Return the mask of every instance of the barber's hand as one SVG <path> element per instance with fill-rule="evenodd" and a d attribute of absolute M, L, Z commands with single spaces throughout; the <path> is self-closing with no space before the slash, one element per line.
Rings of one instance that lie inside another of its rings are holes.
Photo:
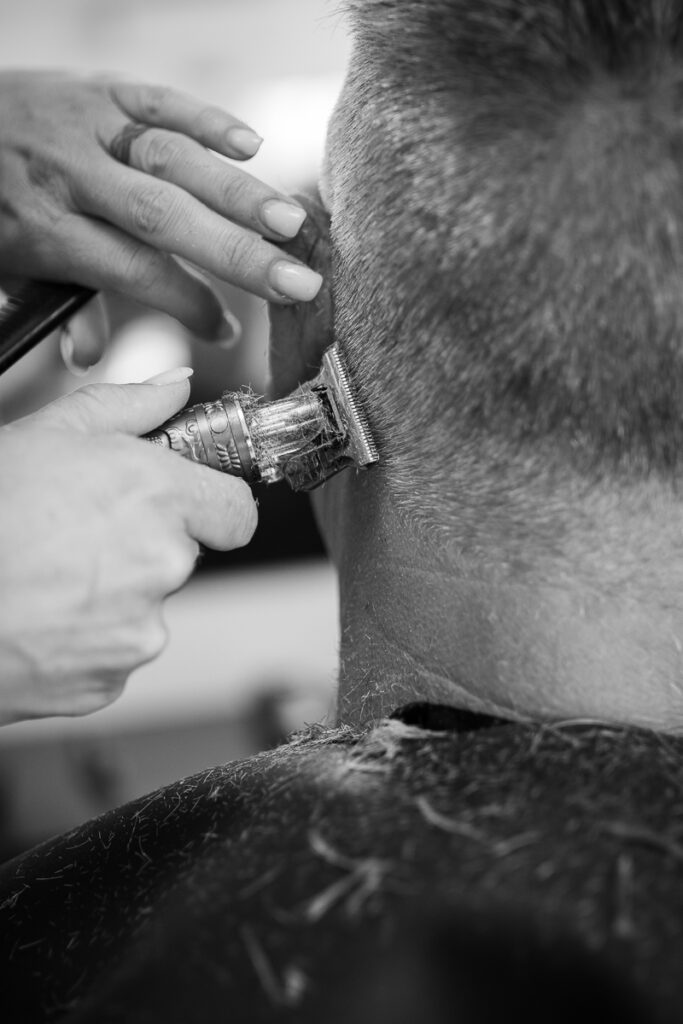
<path fill-rule="evenodd" d="M 325 283 L 313 302 L 305 306 L 285 307 L 270 305 L 271 326 L 269 350 L 270 378 L 270 397 L 275 398 L 285 397 L 299 384 L 318 374 L 324 352 L 334 341 L 334 319 L 331 287 L 331 263 L 330 217 L 323 205 L 319 193 L 297 196 L 308 216 L 298 236 L 284 247 L 291 255 L 304 261 L 320 273 Z"/>
<path fill-rule="evenodd" d="M 163 599 L 182 585 L 193 571 L 200 543 L 225 551 L 248 543 L 256 524 L 256 507 L 247 484 L 184 459 L 134 436 L 152 429 L 186 403 L 190 389 L 186 379 L 171 383 L 89 386 L 20 421 L 0 429 L 0 477 L 4 494 L 0 506 L 0 722 L 40 716 L 85 714 L 110 703 L 119 695 L 131 670 L 158 655 L 167 641 L 162 612 Z"/>
<path fill-rule="evenodd" d="M 276 303 L 311 300 L 320 288 L 321 277 L 265 239 L 281 242 L 297 234 L 306 214 L 298 204 L 208 151 L 242 161 L 254 155 L 261 141 L 254 131 L 228 114 L 168 88 L 101 78 L 78 78 L 64 74 L 36 72 L 4 72 L 0 74 L 0 272 L 64 281 L 121 292 L 174 315 L 200 336 L 217 339 L 230 330 L 223 318 L 220 302 L 205 282 L 187 271 L 175 257 L 181 257 L 223 279 Z"/>

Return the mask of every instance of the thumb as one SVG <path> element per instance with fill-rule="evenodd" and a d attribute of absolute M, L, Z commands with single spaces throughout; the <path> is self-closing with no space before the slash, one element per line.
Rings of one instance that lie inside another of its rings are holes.
<path fill-rule="evenodd" d="M 70 429 L 85 433 L 108 433 L 121 432 L 137 436 L 155 428 L 179 410 L 188 401 L 190 390 L 189 379 L 193 370 L 183 367 L 143 383 L 122 385 L 106 384 L 87 385 L 59 399 L 27 419 L 44 429 Z"/>

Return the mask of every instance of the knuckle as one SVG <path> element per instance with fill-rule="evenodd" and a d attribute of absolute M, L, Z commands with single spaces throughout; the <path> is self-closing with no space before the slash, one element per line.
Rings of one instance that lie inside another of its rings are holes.
<path fill-rule="evenodd" d="M 88 676 L 87 686 L 71 697 L 67 706 L 58 709 L 57 713 L 77 717 L 87 716 L 108 706 L 117 700 L 121 695 L 125 688 L 130 672 L 128 667 L 108 665 L 91 671 Z"/>
<path fill-rule="evenodd" d="M 199 546 L 194 542 L 189 542 L 185 545 L 176 547 L 163 553 L 163 571 L 165 591 L 169 592 L 178 588 L 188 579 L 194 569 L 199 551 Z"/>
<path fill-rule="evenodd" d="M 207 106 L 200 111 L 195 120 L 195 126 L 196 130 L 199 135 L 211 135 L 221 128 L 224 118 L 218 108 Z"/>
<path fill-rule="evenodd" d="M 133 281 L 141 293 L 154 293 L 163 278 L 163 272 L 157 261 L 148 251 L 141 247 L 126 252 L 121 258 L 119 275 L 121 282 L 126 285 Z"/>
<path fill-rule="evenodd" d="M 242 210 L 253 205 L 254 195 L 254 186 L 246 177 L 234 172 L 228 179 L 221 182 L 221 200 L 224 207 L 228 209 L 238 209 Z"/>
<path fill-rule="evenodd" d="M 50 156 L 43 153 L 32 153 L 28 161 L 26 171 L 28 180 L 30 184 L 39 189 L 43 189 L 50 194 L 54 194 L 55 182 L 58 171 L 56 164 Z"/>
<path fill-rule="evenodd" d="M 121 675 L 115 680 L 110 682 L 105 695 L 103 706 L 109 706 L 121 697 L 125 689 L 128 679 L 128 675 Z"/>
<path fill-rule="evenodd" d="M 162 133 L 156 133 L 149 136 L 143 149 L 142 160 L 143 170 L 150 174 L 162 176 L 169 171 L 173 164 L 176 153 L 172 138 Z M 143 135 L 141 141 L 145 139 Z"/>
<path fill-rule="evenodd" d="M 137 659 L 140 664 L 153 660 L 161 654 L 168 642 L 168 630 L 165 624 L 160 620 L 148 624 L 139 637 L 136 645 Z"/>
<path fill-rule="evenodd" d="M 55 154 L 47 153 L 40 153 L 29 156 L 26 168 L 26 181 L 30 185 L 33 195 L 33 201 L 29 214 L 43 234 L 47 225 L 58 225 L 63 216 L 73 207 L 73 195 L 76 190 L 75 181 L 78 162 L 78 156 L 69 164 Z"/>
<path fill-rule="evenodd" d="M 139 106 L 144 117 L 155 121 L 161 114 L 168 100 L 171 90 L 167 87 L 159 85 L 142 85 L 140 89 L 138 100 Z"/>
<path fill-rule="evenodd" d="M 163 188 L 148 186 L 134 192 L 130 198 L 129 206 L 130 214 L 134 228 L 146 235 L 158 234 L 164 231 L 172 217 L 174 204 Z"/>
<path fill-rule="evenodd" d="M 107 678 L 102 681 L 98 692 L 92 694 L 93 703 L 97 705 L 93 710 L 110 705 L 120 697 L 124 690 L 128 679 L 129 673 L 124 669 L 117 671 L 112 671 L 107 673 Z"/>
<path fill-rule="evenodd" d="M 251 236 L 244 232 L 236 230 L 227 233 L 223 239 L 222 250 L 227 265 L 233 270 L 239 270 L 242 277 L 258 263 L 258 242 L 255 236 Z"/>

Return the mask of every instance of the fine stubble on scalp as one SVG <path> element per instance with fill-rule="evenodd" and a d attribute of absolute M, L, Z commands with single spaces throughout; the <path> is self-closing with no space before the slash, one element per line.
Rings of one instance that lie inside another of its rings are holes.
<path fill-rule="evenodd" d="M 347 82 L 331 128 L 329 148 L 337 337 L 345 351 L 382 454 L 387 483 L 407 507 L 417 500 L 423 513 L 446 506 L 449 499 L 489 502 L 492 480 L 500 493 L 507 474 L 515 483 L 565 468 L 589 479 L 616 477 L 629 482 L 655 474 L 667 482 L 677 477 L 683 438 L 683 254 L 680 235 L 683 224 L 683 1 L 674 0 L 550 0 L 541 4 L 515 0 L 347 0 L 356 41 Z"/>

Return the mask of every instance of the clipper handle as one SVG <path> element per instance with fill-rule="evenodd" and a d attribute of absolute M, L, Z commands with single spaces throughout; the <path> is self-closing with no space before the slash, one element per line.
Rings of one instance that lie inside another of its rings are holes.
<path fill-rule="evenodd" d="M 160 427 L 143 436 L 153 443 L 170 449 L 185 457 L 231 475 L 239 476 L 251 483 L 260 479 L 246 422 L 241 405 L 227 392 L 219 401 L 197 404 L 183 410 Z"/>
<path fill-rule="evenodd" d="M 192 460 L 229 474 L 242 477 L 249 483 L 263 482 L 270 485 L 284 479 L 295 490 L 310 490 L 350 462 L 338 447 L 342 436 L 332 414 L 325 390 L 303 386 L 292 396 L 272 402 L 262 402 L 249 392 L 225 392 L 218 401 L 195 405 L 184 410 L 144 437 L 154 443 L 170 449 Z"/>

